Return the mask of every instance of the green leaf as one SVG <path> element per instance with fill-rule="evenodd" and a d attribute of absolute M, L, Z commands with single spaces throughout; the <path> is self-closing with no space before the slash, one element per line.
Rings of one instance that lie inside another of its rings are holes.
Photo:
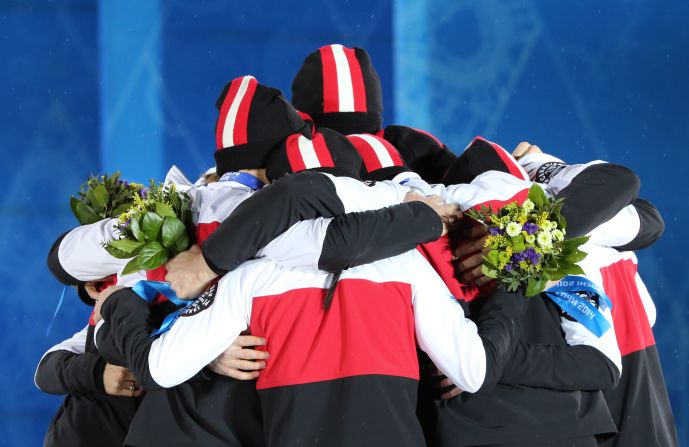
<path fill-rule="evenodd" d="M 163 218 L 155 213 L 151 212 L 146 212 L 143 218 L 141 228 L 144 234 L 145 240 L 148 242 L 152 242 L 157 240 L 163 223 Z"/>
<path fill-rule="evenodd" d="M 489 262 L 490 264 L 494 266 L 498 264 L 499 260 L 499 254 L 498 250 L 490 250 L 485 257 L 485 260 Z"/>
<path fill-rule="evenodd" d="M 581 236 L 574 238 L 570 239 L 566 239 L 562 244 L 563 249 L 569 250 L 576 249 L 580 246 L 587 242 L 589 240 L 589 236 Z"/>
<path fill-rule="evenodd" d="M 181 237 L 177 239 L 176 244 L 174 248 L 174 253 L 175 255 L 179 253 L 188 249 L 190 244 L 189 238 L 187 232 L 185 231 L 181 236 Z"/>
<path fill-rule="evenodd" d="M 545 289 L 546 281 L 544 278 L 536 279 L 531 277 L 528 281 L 526 290 L 525 295 L 527 297 L 531 297 L 536 295 L 540 293 Z"/>
<path fill-rule="evenodd" d="M 564 273 L 564 275 L 583 275 L 584 273 L 583 269 L 577 265 L 564 261 L 559 264 L 558 273 Z"/>
<path fill-rule="evenodd" d="M 162 242 L 165 247 L 169 248 L 174 247 L 177 241 L 181 236 L 185 232 L 186 228 L 182 221 L 175 217 L 165 217 L 163 222 L 162 229 Z"/>
<path fill-rule="evenodd" d="M 153 241 L 143 246 L 138 256 L 138 265 L 145 270 L 151 270 L 159 267 L 165 263 L 168 259 L 167 250 L 159 242 Z"/>
<path fill-rule="evenodd" d="M 564 259 L 565 261 L 570 263 L 575 264 L 583 260 L 587 257 L 587 253 L 579 250 L 578 249 L 574 249 L 574 250 L 565 256 Z"/>
<path fill-rule="evenodd" d="M 108 191 L 103 184 L 98 184 L 93 190 L 93 197 L 95 198 L 97 207 L 104 210 L 106 209 L 109 201 L 109 195 Z"/>
<path fill-rule="evenodd" d="M 103 247 L 110 255 L 116 258 L 121 259 L 128 259 L 135 255 L 128 253 L 127 253 L 120 250 L 110 245 L 111 241 L 106 244 Z"/>
<path fill-rule="evenodd" d="M 70 198 L 69 204 L 70 202 L 70 207 L 75 217 L 78 219 L 78 217 L 76 209 L 77 205 L 79 202 L 79 200 L 72 196 Z"/>
<path fill-rule="evenodd" d="M 156 212 L 157 214 L 163 217 L 177 217 L 175 213 L 171 207 L 164 203 L 158 202 L 155 204 Z"/>
<path fill-rule="evenodd" d="M 145 244 L 143 241 L 135 241 L 128 239 L 120 239 L 118 240 L 114 240 L 109 243 L 109 245 L 125 253 L 131 254 L 132 256 L 136 254 L 141 247 Z"/>
<path fill-rule="evenodd" d="M 110 214 L 110 217 L 117 217 L 122 214 L 128 211 L 132 207 L 132 203 L 131 202 L 127 202 L 116 206 Z"/>
<path fill-rule="evenodd" d="M 542 188 L 538 184 L 534 183 L 529 190 L 528 199 L 533 202 L 537 209 L 542 209 L 548 204 L 548 200 Z"/>
<path fill-rule="evenodd" d="M 132 217 L 130 224 L 130 227 L 129 227 L 131 231 L 133 236 L 135 237 L 137 241 L 145 241 L 145 237 L 143 232 L 139 223 L 139 218 L 137 217 Z"/>
<path fill-rule="evenodd" d="M 487 277 L 495 279 L 496 277 L 497 279 L 497 271 L 489 268 L 489 267 L 484 264 L 484 265 L 481 266 L 481 270 L 483 274 Z"/>
<path fill-rule="evenodd" d="M 97 222 L 101 219 L 100 215 L 95 212 L 85 201 L 79 201 L 76 205 L 76 216 L 79 221 L 82 225 L 89 224 Z"/>
<path fill-rule="evenodd" d="M 135 257 L 135 258 L 129 261 L 126 265 L 122 272 L 122 275 L 125 275 L 139 271 L 141 268 L 138 263 L 138 257 Z"/>

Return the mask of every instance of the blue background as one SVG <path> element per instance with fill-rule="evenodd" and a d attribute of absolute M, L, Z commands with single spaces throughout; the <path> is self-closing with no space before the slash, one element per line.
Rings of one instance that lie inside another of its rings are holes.
<path fill-rule="evenodd" d="M 573 163 L 600 158 L 631 166 L 643 178 L 642 195 L 656 204 L 665 217 L 667 232 L 655 246 L 639 253 L 641 272 L 658 306 L 658 320 L 654 329 L 682 444 L 689 446 L 689 291 L 686 236 L 682 233 L 689 224 L 689 171 L 689 3 L 683 0 L 652 2 L 618 0 L 569 2 L 501 1 L 326 0 L 322 2 L 124 1 L 5 1 L 0 4 L 0 156 L 0 176 L 4 190 L 0 200 L 0 278 L 5 303 L 2 315 L 0 433 L 1 445 L 40 445 L 46 428 L 62 398 L 41 394 L 32 383 L 33 371 L 44 350 L 82 328 L 89 312 L 69 289 L 51 327 L 63 289 L 45 268 L 45 256 L 55 236 L 76 223 L 67 201 L 89 174 L 120 169 L 130 180 L 160 179 L 174 162 L 192 178 L 213 164 L 215 100 L 225 82 L 247 72 L 289 94 L 291 79 L 306 55 L 324 44 L 337 42 L 367 48 L 383 82 L 386 122 L 423 127 L 458 151 L 477 133 L 510 149 L 524 139 Z"/>

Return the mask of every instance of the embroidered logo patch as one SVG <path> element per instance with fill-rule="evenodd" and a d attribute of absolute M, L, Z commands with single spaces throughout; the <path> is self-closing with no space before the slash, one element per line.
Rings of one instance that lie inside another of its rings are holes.
<path fill-rule="evenodd" d="M 534 180 L 539 183 L 548 183 L 551 179 L 554 176 L 567 166 L 565 163 L 557 162 L 548 162 L 539 167 L 536 173 Z"/>
<path fill-rule="evenodd" d="M 206 309 L 213 303 L 217 290 L 217 283 L 208 288 L 201 296 L 192 301 L 190 305 L 180 311 L 180 316 L 183 317 L 193 316 Z"/>

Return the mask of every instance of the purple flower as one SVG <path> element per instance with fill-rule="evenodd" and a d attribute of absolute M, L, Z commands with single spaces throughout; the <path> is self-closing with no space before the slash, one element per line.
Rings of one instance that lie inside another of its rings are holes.
<path fill-rule="evenodd" d="M 146 188 L 142 188 L 139 192 L 140 197 L 145 199 L 148 193 L 148 189 Z"/>
<path fill-rule="evenodd" d="M 511 261 L 515 263 L 518 263 L 526 259 L 526 256 L 524 251 L 520 252 L 518 252 L 513 254 L 511 258 Z"/>
<path fill-rule="evenodd" d="M 539 228 L 537 224 L 530 222 L 528 222 L 523 225 L 522 229 L 529 235 L 535 234 L 538 230 Z"/>
<path fill-rule="evenodd" d="M 531 246 L 522 252 L 526 260 L 527 259 L 534 265 L 539 263 L 541 256 L 541 255 L 536 252 Z"/>
<path fill-rule="evenodd" d="M 511 271 L 513 268 L 512 264 L 508 263 L 509 264 L 506 264 L 504 268 L 506 272 L 507 271 Z"/>
<path fill-rule="evenodd" d="M 489 231 L 490 235 L 495 236 L 501 234 L 502 234 L 502 230 L 501 230 L 497 227 L 490 227 L 488 231 Z"/>

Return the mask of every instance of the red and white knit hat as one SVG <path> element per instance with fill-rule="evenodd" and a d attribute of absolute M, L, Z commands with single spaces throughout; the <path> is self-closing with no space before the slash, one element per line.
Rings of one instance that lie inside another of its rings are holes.
<path fill-rule="evenodd" d="M 338 44 L 325 45 L 308 56 L 292 82 L 292 102 L 296 108 L 309 114 L 314 120 L 317 127 L 327 127 L 344 134 L 363 133 L 374 133 L 381 129 L 382 121 L 382 89 L 379 76 L 375 70 L 366 51 L 360 48 L 348 48 Z"/>
<path fill-rule="evenodd" d="M 265 168 L 266 157 L 287 136 L 296 133 L 311 134 L 310 127 L 306 125 L 292 105 L 284 98 L 279 90 L 260 84 L 253 76 L 242 76 L 227 83 L 216 103 L 219 113 L 216 123 L 216 148 L 215 157 L 218 175 L 241 169 Z"/>
<path fill-rule="evenodd" d="M 353 144 L 363 161 L 361 175 L 362 179 L 379 181 L 386 180 L 390 180 L 400 173 L 410 171 L 399 152 L 391 143 L 380 137 L 370 134 L 353 134 L 346 137 Z"/>
<path fill-rule="evenodd" d="M 429 183 L 440 183 L 443 176 L 457 157 L 450 149 L 434 136 L 425 131 L 405 126 L 391 125 L 376 134 L 389 142 L 399 151 L 409 168 L 418 174 Z"/>
<path fill-rule="evenodd" d="M 494 170 L 508 173 L 522 180 L 529 180 L 528 174 L 511 154 L 499 145 L 489 141 L 479 136 L 472 141 L 450 167 L 443 178 L 443 184 L 452 184 L 469 183 L 477 176 L 487 171 Z"/>
<path fill-rule="evenodd" d="M 279 147 L 269 156 L 266 174 L 269 180 L 273 181 L 288 173 L 294 173 L 309 170 L 329 173 L 333 175 L 360 178 L 362 160 L 353 145 L 342 135 L 330 129 L 324 128 L 314 134 L 312 139 L 300 134 L 294 134 L 287 137 Z"/>

